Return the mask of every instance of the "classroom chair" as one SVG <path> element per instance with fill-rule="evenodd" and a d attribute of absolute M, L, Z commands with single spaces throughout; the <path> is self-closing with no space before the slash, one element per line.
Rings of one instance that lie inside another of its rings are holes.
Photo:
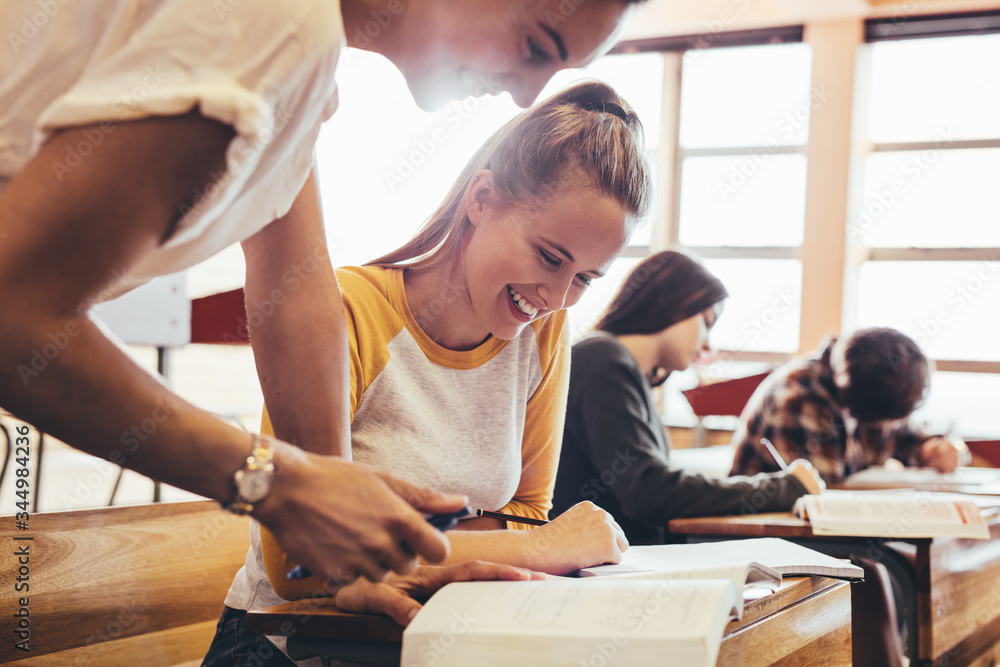
<path fill-rule="evenodd" d="M 190 333 L 190 344 L 211 344 L 244 345 L 249 344 L 245 299 L 243 287 L 191 300 Z M 160 374 L 169 379 L 169 349 L 158 345 L 157 350 L 158 360 L 157 369 Z M 113 505 L 124 472 L 123 468 L 118 474 L 107 505 Z M 154 482 L 154 493 L 153 502 L 160 502 L 160 482 Z M 217 415 L 225 420 L 224 415 Z"/>
<path fill-rule="evenodd" d="M 978 465 L 982 467 L 1000 467 L 1000 440 L 965 440 L 973 456 L 973 465 Z"/>
<path fill-rule="evenodd" d="M 771 371 L 751 376 L 708 383 L 682 392 L 698 419 L 695 434 L 695 447 L 704 447 L 706 443 L 706 435 L 703 420 L 705 416 L 732 416 L 739 417 L 753 393 Z"/>

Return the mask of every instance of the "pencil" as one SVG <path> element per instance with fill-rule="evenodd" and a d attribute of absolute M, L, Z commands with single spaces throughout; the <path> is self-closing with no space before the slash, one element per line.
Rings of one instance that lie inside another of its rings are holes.
<path fill-rule="evenodd" d="M 762 437 L 760 441 L 768 450 L 775 461 L 779 466 L 781 470 L 787 472 L 788 470 L 788 466 L 780 454 L 768 438 Z"/>
<path fill-rule="evenodd" d="M 534 525 L 545 525 L 549 521 L 496 512 L 479 509 L 475 511 L 479 517 L 488 517 L 519 523 Z"/>

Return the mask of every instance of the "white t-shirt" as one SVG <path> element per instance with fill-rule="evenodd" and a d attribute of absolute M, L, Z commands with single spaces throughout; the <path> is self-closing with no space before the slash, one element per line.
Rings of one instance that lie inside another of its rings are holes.
<path fill-rule="evenodd" d="M 345 41 L 339 2 L 332 0 L 4 0 L 0 20 L 0 90 L 0 193 L 54 131 L 74 126 L 97 125 L 52 168 L 57 178 L 80 166 L 122 122 L 158 116 L 183 114 L 197 108 L 203 116 L 231 125 L 237 133 L 226 151 L 227 172 L 211 175 L 211 182 L 194 208 L 186 208 L 175 232 L 166 242 L 128 271 L 127 281 L 136 283 L 193 266 L 236 241 L 244 240 L 288 211 L 313 166 L 313 147 L 321 125 L 337 108 L 335 68 Z"/>

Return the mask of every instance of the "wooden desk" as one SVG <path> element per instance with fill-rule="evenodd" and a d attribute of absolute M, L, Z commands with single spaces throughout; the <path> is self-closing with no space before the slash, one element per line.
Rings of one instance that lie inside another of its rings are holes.
<path fill-rule="evenodd" d="M 882 562 L 903 587 L 909 630 L 909 655 L 919 657 L 910 663 L 913 667 L 969 665 L 993 665 L 1000 661 L 1000 523 L 994 519 L 990 524 L 992 540 L 978 540 L 947 538 L 894 540 L 877 538 L 814 536 L 809 523 L 788 513 L 725 517 L 708 517 L 670 521 L 670 532 L 691 536 L 708 536 L 727 539 L 738 537 L 783 537 L 838 557 L 856 554 Z"/>
<path fill-rule="evenodd" d="M 786 579 L 776 593 L 746 603 L 742 620 L 732 622 L 726 627 L 717 665 L 763 666 L 780 662 L 787 665 L 851 666 L 850 586 L 845 582 L 819 577 Z M 279 634 L 288 636 L 288 651 L 296 658 L 321 655 L 347 660 L 365 661 L 382 665 L 399 665 L 403 629 L 386 616 L 341 612 L 329 599 L 289 602 L 262 610 L 248 612 L 246 619 L 248 629 L 259 634 Z"/>

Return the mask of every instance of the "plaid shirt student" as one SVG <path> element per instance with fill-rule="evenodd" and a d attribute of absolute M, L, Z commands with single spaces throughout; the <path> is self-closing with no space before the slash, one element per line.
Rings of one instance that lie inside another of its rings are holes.
<path fill-rule="evenodd" d="M 761 441 L 761 437 L 769 439 L 788 464 L 799 457 L 809 460 L 828 485 L 840 482 L 844 477 L 873 465 L 880 465 L 890 458 L 895 458 L 907 465 L 919 465 L 917 455 L 920 445 L 931 436 L 912 429 L 902 420 L 860 424 L 840 401 L 830 362 L 832 348 L 837 338 L 830 338 L 815 356 L 790 361 L 770 375 L 750 398 L 733 439 L 737 447 L 730 475 L 752 475 L 781 469 Z"/>

